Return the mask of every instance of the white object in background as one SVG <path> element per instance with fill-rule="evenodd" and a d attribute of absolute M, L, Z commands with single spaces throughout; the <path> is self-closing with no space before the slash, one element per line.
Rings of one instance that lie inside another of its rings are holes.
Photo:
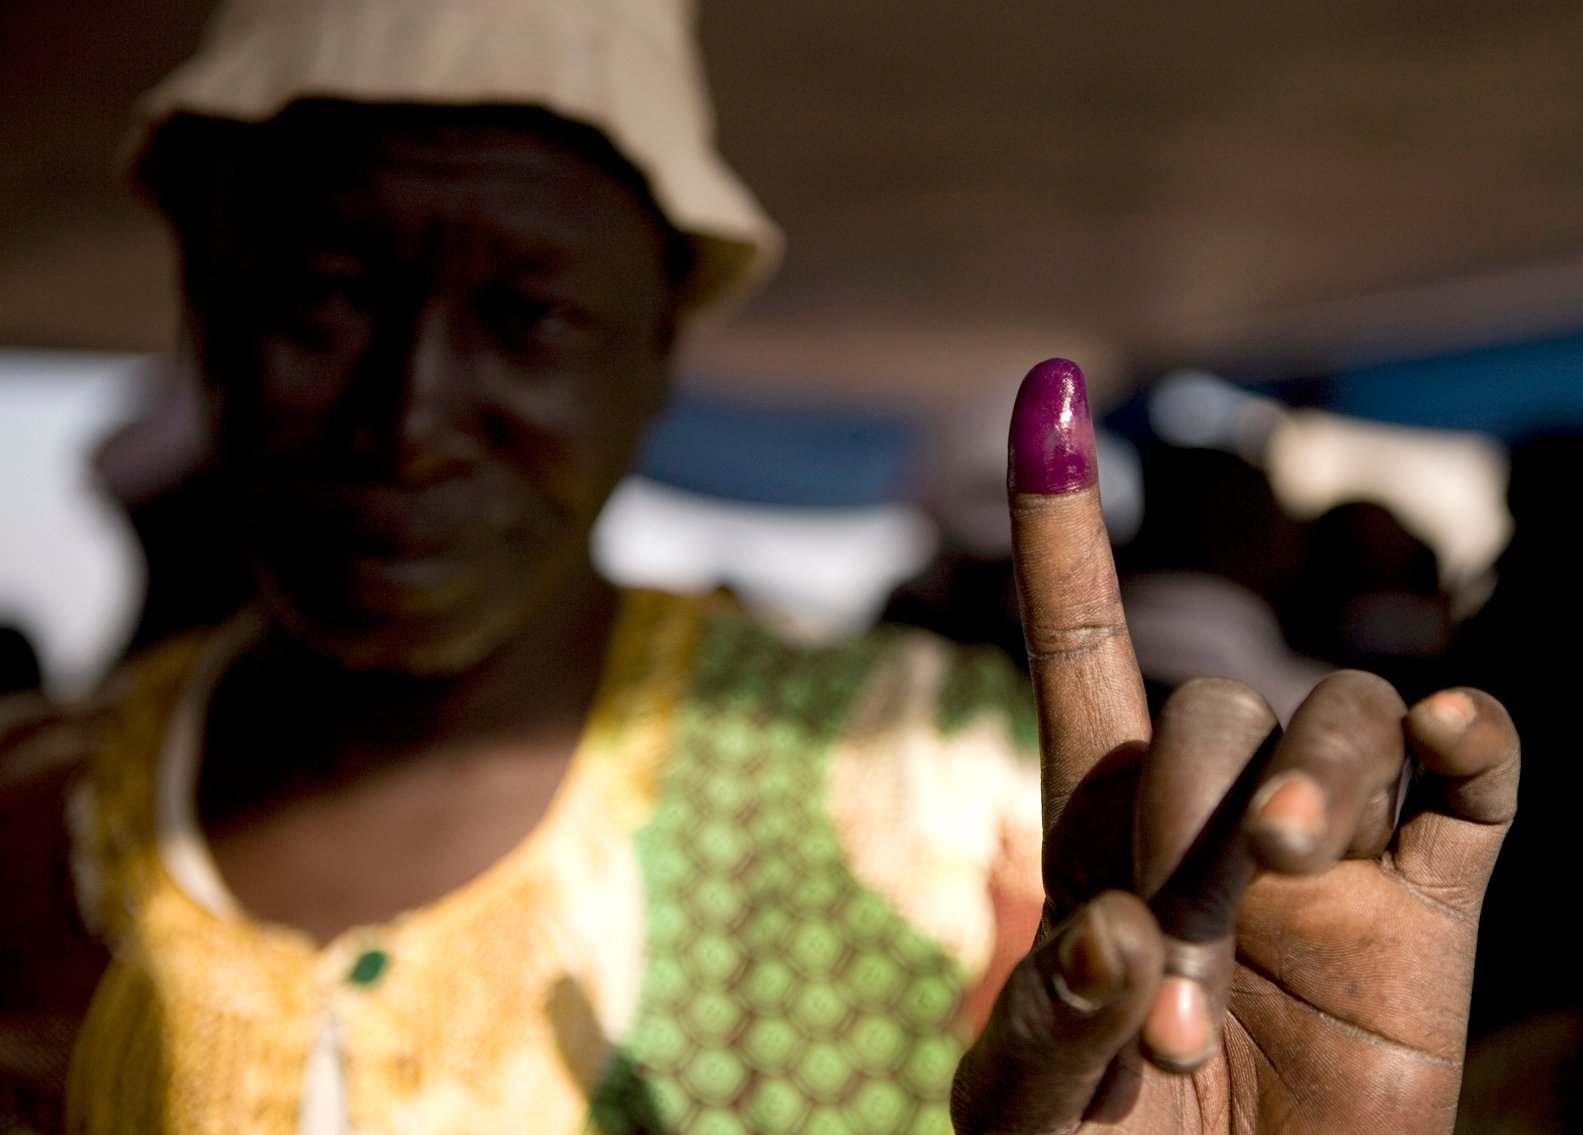
<path fill-rule="evenodd" d="M 599 570 L 618 585 L 700 594 L 725 585 L 756 613 L 805 639 L 824 641 L 866 629 L 877 620 L 893 587 L 922 570 L 936 550 L 939 535 L 922 511 L 903 503 L 849 508 L 803 508 L 728 501 L 682 490 L 633 475 L 618 486 L 594 530 L 591 550 Z"/>
<path fill-rule="evenodd" d="M 1196 677 L 1215 675 L 1237 679 L 1262 694 L 1284 725 L 1301 702 L 1332 667 L 1326 663 L 1294 653 L 1285 642 L 1275 611 L 1260 595 L 1228 579 L 1201 573 L 1170 571 L 1135 575 L 1123 582 L 1122 591 L 1131 640 L 1141 669 L 1152 679 L 1173 687 Z"/>
<path fill-rule="evenodd" d="M 1099 465 L 1099 483 L 1103 515 L 1108 533 L 1113 543 L 1119 545 L 1130 542 L 1141 526 L 1144 508 L 1141 459 L 1135 446 L 1121 435 L 1099 428 L 1095 430 L 1096 455 Z"/>
<path fill-rule="evenodd" d="M 1146 406 L 1151 427 L 1161 440 L 1175 446 L 1219 449 L 1236 454 L 1254 464 L 1262 464 L 1270 435 L 1284 419 L 1286 408 L 1278 402 L 1249 392 L 1208 371 L 1185 369 L 1165 374 L 1151 394 Z"/>
<path fill-rule="evenodd" d="M 136 537 L 122 510 L 95 486 L 90 463 L 96 446 L 108 432 L 131 419 L 140 401 L 139 356 L 0 350 L 0 621 L 15 625 L 29 638 L 38 656 L 46 692 L 60 700 L 84 696 L 120 656 L 134 628 L 144 594 L 146 569 Z"/>
<path fill-rule="evenodd" d="M 1512 521 L 1504 502 L 1509 466 L 1504 448 L 1493 438 L 1480 433 L 1393 425 L 1311 409 L 1293 409 L 1242 389 L 1207 371 L 1179 370 L 1165 376 L 1148 399 L 1149 424 L 1164 441 L 1178 446 L 1214 448 L 1236 453 L 1264 469 L 1283 508 L 1297 520 L 1312 520 L 1338 504 L 1369 500 L 1389 508 L 1406 528 L 1430 545 L 1438 556 L 1442 586 L 1458 596 L 1477 586 L 1511 536 Z"/>
<path fill-rule="evenodd" d="M 1388 425 L 1306 409 L 1289 411 L 1271 436 L 1265 468 L 1281 504 L 1297 519 L 1312 519 L 1341 502 L 1370 500 L 1388 507 L 1408 530 L 1430 545 L 1439 557 L 1442 584 L 1454 593 L 1487 571 L 1511 537 L 1512 520 L 1504 499 L 1509 474 L 1506 451 L 1494 438 L 1478 433 Z"/>

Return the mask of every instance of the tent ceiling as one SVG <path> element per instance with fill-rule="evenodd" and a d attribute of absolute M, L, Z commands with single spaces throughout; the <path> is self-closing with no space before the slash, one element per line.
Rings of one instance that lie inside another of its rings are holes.
<path fill-rule="evenodd" d="M 789 233 L 789 255 L 779 279 L 733 323 L 697 338 L 688 366 L 709 376 L 950 403 L 1050 352 L 1073 352 L 1105 376 L 1162 363 L 1261 361 L 1285 369 L 1583 325 L 1583 5 L 1566 2 L 1237 3 L 1165 6 L 1140 0 L 1083 5 L 1014 0 L 979 5 L 811 0 L 779 5 L 700 0 L 701 22 L 727 154 Z M 15 0 L 0 10 L 0 344 L 155 350 L 171 342 L 176 319 L 164 232 L 116 182 L 112 159 L 130 100 L 192 47 L 207 0 L 148 0 L 135 4 Z"/>

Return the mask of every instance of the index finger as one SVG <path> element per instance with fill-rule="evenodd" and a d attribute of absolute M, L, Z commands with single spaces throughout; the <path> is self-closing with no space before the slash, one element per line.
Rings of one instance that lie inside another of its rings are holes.
<path fill-rule="evenodd" d="M 1084 377 L 1074 362 L 1053 358 L 1035 366 L 1022 381 L 1012 413 L 1008 476 L 1014 564 L 1024 633 L 1039 716 L 1045 827 L 1057 818 L 1077 784 L 1103 756 L 1126 744 L 1146 744 L 1151 733 L 1144 689 L 1126 627 L 1113 559 L 1100 505 L 1094 436 Z"/>

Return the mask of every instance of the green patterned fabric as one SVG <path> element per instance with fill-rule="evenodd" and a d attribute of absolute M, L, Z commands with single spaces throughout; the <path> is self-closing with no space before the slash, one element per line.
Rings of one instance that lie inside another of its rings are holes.
<path fill-rule="evenodd" d="M 1010 665 L 1002 652 L 992 647 L 962 648 L 955 653 L 940 693 L 937 725 L 943 735 L 950 736 L 989 710 L 1002 715 L 1010 738 L 1018 748 L 1030 753 L 1037 753 L 1038 737 L 1037 722 L 1027 676 Z"/>
<path fill-rule="evenodd" d="M 676 751 L 661 781 L 658 808 L 636 840 L 648 903 L 647 968 L 637 1021 L 597 1092 L 591 1120 L 606 1135 L 660 1131 L 727 1133 L 949 1132 L 948 1089 L 961 1049 L 952 1029 L 963 980 L 954 961 L 910 926 L 885 899 L 859 883 L 846 865 L 825 803 L 828 754 L 854 695 L 887 639 L 880 633 L 843 648 L 812 652 L 791 649 L 745 621 L 713 619 L 703 629 L 691 691 L 677 711 Z"/>

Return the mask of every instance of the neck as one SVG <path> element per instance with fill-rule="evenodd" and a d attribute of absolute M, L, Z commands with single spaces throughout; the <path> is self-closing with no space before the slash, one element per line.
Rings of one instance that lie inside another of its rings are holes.
<path fill-rule="evenodd" d="M 218 687 L 209 716 L 205 766 L 205 795 L 225 813 L 297 787 L 338 782 L 417 760 L 464 756 L 509 744 L 526 754 L 565 755 L 579 734 L 594 697 L 617 604 L 615 591 L 586 567 L 539 612 L 487 656 L 459 673 L 437 676 L 350 671 L 310 652 L 277 628 L 271 628 L 257 646 L 237 662 Z"/>

